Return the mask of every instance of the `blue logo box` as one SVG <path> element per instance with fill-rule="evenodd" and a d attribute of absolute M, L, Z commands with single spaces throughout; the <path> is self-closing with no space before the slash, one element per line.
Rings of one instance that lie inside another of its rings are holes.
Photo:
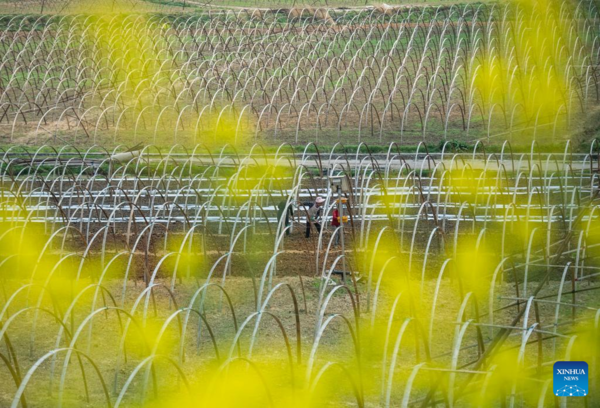
<path fill-rule="evenodd" d="M 587 396 L 589 390 L 588 385 L 588 365 L 586 362 L 578 361 L 557 361 L 553 367 L 553 387 L 555 395 L 561 397 L 583 397 Z"/>

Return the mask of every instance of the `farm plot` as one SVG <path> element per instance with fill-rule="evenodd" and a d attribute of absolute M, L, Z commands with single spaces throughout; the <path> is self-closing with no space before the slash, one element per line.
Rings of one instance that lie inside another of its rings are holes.
<path fill-rule="evenodd" d="M 596 142 L 589 154 L 574 154 L 566 144 L 563 154 L 541 154 L 534 143 L 528 153 L 516 154 L 507 142 L 499 153 L 487 154 L 480 144 L 471 152 L 454 153 L 448 143 L 440 153 L 403 153 L 396 144 L 380 154 L 335 149 L 297 154 L 283 144 L 275 154 L 256 148 L 246 154 L 226 148 L 215 155 L 200 147 L 192 150 L 147 148 L 135 153 L 108 154 L 101 150 L 10 149 L 3 155 L 2 247 L 0 308 L 1 406 L 326 406 L 493 405 L 548 406 L 563 402 L 552 394 L 551 367 L 555 360 L 584 360 L 597 370 L 600 315 L 599 277 L 598 159 Z M 301 203 L 323 196 L 322 230 L 305 239 L 306 207 Z M 329 224 L 338 197 L 329 180 L 343 177 L 351 188 L 343 193 L 346 222 L 335 228 Z M 276 210 L 288 206 L 295 210 L 289 226 Z M 591 395 L 568 406 L 593 406 L 596 402 Z M 599 387 L 595 376 L 590 387 Z"/>
<path fill-rule="evenodd" d="M 150 0 L 84 1 L 0 1 L 0 407 L 289 407 L 322 406 L 395 407 L 600 407 L 600 202 L 599 17 L 595 2 L 521 0 L 512 2 L 421 5 L 319 2 L 303 5 L 284 0 L 198 2 Z M 552 365 L 564 359 L 589 363 L 590 387 L 583 398 L 559 397 L 552 383 Z"/>
<path fill-rule="evenodd" d="M 358 144 L 362 142 L 386 144 L 391 141 L 436 143 L 447 139 L 469 141 L 484 139 L 494 143 L 507 139 L 516 143 L 565 140 L 598 101 L 598 38 L 597 13 L 593 3 L 571 7 L 568 3 L 536 2 L 529 3 L 452 5 L 433 7 L 402 7 L 347 9 L 225 9 L 179 14 L 139 13 L 64 15 L 1 16 L 0 21 L 0 127 L 4 142 L 39 145 L 47 143 L 101 144 L 105 146 L 152 141 L 156 145 L 234 144 L 304 142 Z"/>

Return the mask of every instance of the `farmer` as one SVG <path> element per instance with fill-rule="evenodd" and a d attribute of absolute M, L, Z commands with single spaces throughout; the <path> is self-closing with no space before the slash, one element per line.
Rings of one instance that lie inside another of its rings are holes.
<path fill-rule="evenodd" d="M 277 216 L 278 224 L 283 217 L 285 212 L 284 228 L 286 228 L 286 234 L 288 237 L 290 234 L 290 228 L 288 228 L 290 225 L 290 221 L 293 216 L 293 207 L 291 202 L 287 207 L 287 212 L 286 210 L 287 200 L 283 200 L 278 203 L 277 207 L 278 209 Z"/>
<path fill-rule="evenodd" d="M 334 230 L 338 228 L 340 225 L 340 219 L 339 212 L 337 207 L 333 208 L 331 225 L 334 229 Z M 342 231 L 340 231 L 335 235 L 334 246 L 339 246 L 340 238 L 341 233 L 342 235 Z"/>
<path fill-rule="evenodd" d="M 322 207 L 326 200 L 319 196 L 316 199 L 314 203 L 304 203 L 305 206 L 309 207 L 307 220 L 306 221 L 306 235 L 305 233 L 306 238 L 310 238 L 311 226 L 311 222 L 315 227 L 318 233 L 320 233 L 321 227 L 320 220 L 320 216 L 322 211 Z"/>

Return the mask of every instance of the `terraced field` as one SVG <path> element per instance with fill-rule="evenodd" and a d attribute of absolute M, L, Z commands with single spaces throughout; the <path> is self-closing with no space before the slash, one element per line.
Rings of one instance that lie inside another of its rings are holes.
<path fill-rule="evenodd" d="M 283 142 L 332 144 L 336 142 L 382 144 L 394 141 L 415 145 L 421 141 L 435 144 L 441 140 L 471 141 L 481 139 L 494 144 L 539 140 L 563 141 L 574 123 L 578 123 L 598 100 L 597 71 L 598 46 L 595 9 L 533 3 L 531 8 L 481 4 L 421 7 L 334 9 L 221 10 L 179 14 L 128 14 L 5 16 L 1 18 L 0 119 L 4 141 L 39 145 L 52 142 L 112 145 L 150 142 L 157 145 L 240 143 L 258 142 L 277 145 Z"/>

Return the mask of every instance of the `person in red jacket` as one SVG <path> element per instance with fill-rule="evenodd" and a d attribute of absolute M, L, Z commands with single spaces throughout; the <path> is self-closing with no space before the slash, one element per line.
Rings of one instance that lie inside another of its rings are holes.
<path fill-rule="evenodd" d="M 331 226 L 334 227 L 334 232 L 340 225 L 340 220 L 338 208 L 337 207 L 333 209 L 332 216 Z M 340 231 L 335 235 L 334 246 L 339 246 L 340 238 L 342 231 Z"/>

